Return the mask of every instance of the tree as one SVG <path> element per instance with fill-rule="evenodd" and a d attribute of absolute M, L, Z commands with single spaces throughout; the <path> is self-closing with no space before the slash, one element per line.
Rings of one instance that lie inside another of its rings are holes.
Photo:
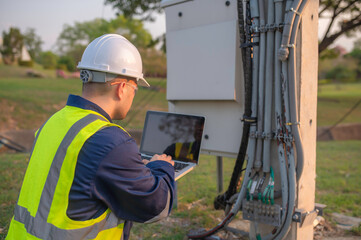
<path fill-rule="evenodd" d="M 61 56 L 69 56 L 73 58 L 76 63 L 80 61 L 83 52 L 88 43 L 100 36 L 107 33 L 117 33 L 122 35 L 134 44 L 137 48 L 146 48 L 150 45 L 152 38 L 149 32 L 144 29 L 143 23 L 139 20 L 129 20 L 120 15 L 115 19 L 108 21 L 101 19 L 97 19 L 81 23 L 77 22 L 73 26 L 69 25 L 65 25 L 57 41 L 58 50 Z"/>
<path fill-rule="evenodd" d="M 319 18 L 329 18 L 330 20 L 326 31 L 319 45 L 319 51 L 320 53 L 333 43 L 337 38 L 344 34 L 349 35 L 356 31 L 359 31 L 361 28 L 361 1 L 357 0 L 320 0 L 320 5 Z M 336 30 L 334 30 L 334 26 L 338 26 Z"/>
<path fill-rule="evenodd" d="M 356 71 L 347 66 L 346 66 L 341 65 L 337 66 L 326 73 L 326 78 L 331 79 L 337 82 L 354 82 L 356 79 Z"/>
<path fill-rule="evenodd" d="M 23 44 L 24 39 L 18 28 L 10 28 L 8 33 L 4 31 L 3 32 L 3 45 L 1 49 L 1 52 L 3 56 L 4 63 L 7 64 L 12 64 L 16 62 L 20 56 Z"/>
<path fill-rule="evenodd" d="M 354 46 L 351 52 L 346 55 L 346 57 L 354 59 L 357 63 L 356 74 L 357 72 L 357 79 L 360 80 L 361 80 L 361 39 L 358 40 L 354 42 Z"/>
<path fill-rule="evenodd" d="M 25 34 L 23 34 L 24 40 L 24 44 L 26 47 L 30 55 L 34 60 L 38 59 L 42 51 L 41 46 L 43 43 L 43 42 L 39 36 L 35 33 L 35 29 L 31 28 L 30 28 L 26 30 Z"/>
<path fill-rule="evenodd" d="M 66 70 L 72 72 L 76 71 L 76 66 L 73 58 L 69 56 L 61 56 L 57 62 L 57 69 Z"/>
<path fill-rule="evenodd" d="M 122 14 L 125 18 L 131 19 L 135 19 L 133 18 L 139 15 L 141 20 L 150 21 L 154 21 L 153 13 L 160 13 L 162 10 L 160 6 L 160 4 L 161 0 L 131 0 L 133 1 L 125 0 L 105 0 L 105 4 L 113 5 L 111 6 L 118 11 L 117 13 L 118 15 Z"/>
<path fill-rule="evenodd" d="M 52 52 L 50 51 L 45 51 L 47 52 L 42 52 L 40 55 L 40 62 L 46 70 L 47 69 L 55 69 L 57 65 L 58 56 Z"/>

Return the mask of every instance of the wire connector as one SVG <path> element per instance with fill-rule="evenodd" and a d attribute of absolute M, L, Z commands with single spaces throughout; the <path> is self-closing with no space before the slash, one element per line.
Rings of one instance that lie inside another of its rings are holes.
<path fill-rule="evenodd" d="M 298 125 L 300 125 L 300 122 L 294 122 L 296 123 L 288 122 L 284 124 L 287 126 Z"/>

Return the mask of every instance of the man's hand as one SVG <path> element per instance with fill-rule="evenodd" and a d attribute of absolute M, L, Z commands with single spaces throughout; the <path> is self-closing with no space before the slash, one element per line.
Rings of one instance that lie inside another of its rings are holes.
<path fill-rule="evenodd" d="M 171 156 L 164 154 L 160 155 L 156 154 L 149 160 L 143 159 L 143 162 L 145 165 L 152 161 L 154 161 L 159 160 L 168 162 L 173 166 L 174 166 L 174 162 L 171 157 Z"/>

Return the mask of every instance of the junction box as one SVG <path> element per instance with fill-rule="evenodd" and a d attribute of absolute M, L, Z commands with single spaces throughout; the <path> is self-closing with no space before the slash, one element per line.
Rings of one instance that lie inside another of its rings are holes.
<path fill-rule="evenodd" d="M 201 150 L 204 153 L 219 156 L 236 157 L 240 145 L 242 133 L 242 118 L 244 110 L 244 92 L 242 60 L 239 37 L 237 10 L 237 2 L 233 0 L 229 1 L 217 0 L 162 0 L 162 6 L 165 10 L 166 18 L 167 78 L 167 97 L 170 112 L 175 112 L 202 115 L 206 117 L 206 122 Z"/>

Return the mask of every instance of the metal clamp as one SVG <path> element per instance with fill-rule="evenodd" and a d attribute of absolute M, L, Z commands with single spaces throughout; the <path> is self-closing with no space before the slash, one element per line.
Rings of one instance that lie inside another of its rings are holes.
<path fill-rule="evenodd" d="M 273 137 L 273 133 L 267 133 L 263 132 L 261 136 L 263 139 L 272 139 Z"/>
<path fill-rule="evenodd" d="M 319 213 L 319 211 L 316 207 L 314 210 L 310 211 L 306 211 L 302 209 L 296 209 L 292 217 L 292 219 L 295 223 L 296 222 L 300 223 L 300 227 L 305 226 L 309 226 L 307 225 L 313 224 L 313 222 L 318 215 Z"/>
<path fill-rule="evenodd" d="M 267 24 L 266 27 L 267 31 L 275 31 L 275 24 Z"/>
<path fill-rule="evenodd" d="M 291 134 L 285 135 L 282 133 L 274 133 L 274 138 L 273 138 L 274 140 L 283 141 L 285 143 L 292 143 L 294 140 L 293 136 Z"/>
<path fill-rule="evenodd" d="M 282 43 L 281 48 L 296 48 L 295 44 L 291 44 L 283 45 Z"/>
<path fill-rule="evenodd" d="M 275 30 L 280 31 L 282 31 L 284 27 L 285 24 L 283 23 L 279 23 L 281 24 L 275 24 Z"/>

